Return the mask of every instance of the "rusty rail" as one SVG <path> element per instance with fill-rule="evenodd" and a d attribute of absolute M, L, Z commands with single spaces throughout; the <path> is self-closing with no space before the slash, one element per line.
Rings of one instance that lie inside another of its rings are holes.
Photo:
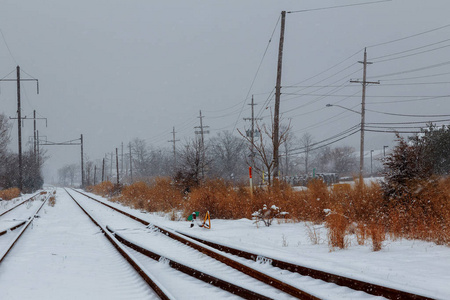
<path fill-rule="evenodd" d="M 24 227 L 25 228 L 22 228 L 20 232 L 16 237 L 10 244 L 6 249 L 0 256 L 0 264 L 1 264 L 7 255 L 15 245 L 19 239 L 23 234 L 25 231 L 33 221 L 50 196 L 52 194 L 48 193 L 47 197 L 45 199 L 33 215 L 33 216 L 29 218 Z M 31 199 L 31 198 L 27 200 L 27 201 Z"/>
<path fill-rule="evenodd" d="M 268 300 L 273 299 L 265 296 L 249 290 L 239 286 L 223 280 L 199 270 L 194 269 L 183 264 L 168 258 L 162 255 L 145 248 L 136 244 L 132 242 L 113 230 L 108 226 L 105 227 L 121 242 L 125 245 L 137 251 L 146 256 L 158 261 L 161 259 L 165 259 L 170 267 L 200 280 L 246 299 L 257 300 Z"/>
<path fill-rule="evenodd" d="M 293 286 L 247 266 L 222 254 L 218 251 L 208 246 L 203 245 L 195 240 L 183 236 L 171 230 L 158 226 L 152 225 L 162 233 L 173 239 L 174 239 L 211 257 L 243 273 L 277 289 L 300 299 L 306 299 L 317 300 L 317 297 L 299 289 Z M 148 226 L 150 223 L 137 217 L 123 211 L 87 195 L 77 190 L 77 192 L 104 205 L 141 223 Z"/>
<path fill-rule="evenodd" d="M 94 217 L 85 210 L 83 206 L 65 189 L 68 194 L 80 208 L 90 219 L 95 225 L 97 225 L 108 240 L 118 251 L 137 272 L 156 294 L 162 299 L 166 300 L 175 299 L 152 275 L 147 273 L 144 268 L 119 242 L 106 228 L 94 219 Z"/>
<path fill-rule="evenodd" d="M 40 192 L 37 193 L 26 200 L 25 200 L 17 205 L 4 212 L 0 214 L 0 216 L 4 215 L 9 212 L 18 207 L 31 200 L 37 196 L 40 195 Z"/>
<path fill-rule="evenodd" d="M 179 233 L 196 241 L 209 246 L 218 250 L 248 259 L 256 261 L 257 257 L 264 257 L 272 261 L 272 266 L 298 273 L 304 276 L 309 276 L 315 279 L 319 279 L 330 283 L 334 283 L 338 285 L 365 292 L 369 294 L 395 300 L 411 299 L 418 300 L 432 300 L 433 298 L 428 297 L 371 283 L 330 273 L 310 268 L 257 254 L 233 248 L 185 234 L 186 233 Z M 145 225 L 150 225 L 150 223 L 137 217 L 87 195 L 77 190 L 77 192 L 106 206 L 111 208 Z M 168 234 L 166 230 L 158 226 L 152 225 L 154 226 L 166 234 Z M 184 242 L 188 245 L 188 242 Z"/>
<path fill-rule="evenodd" d="M 228 253 L 251 260 L 256 261 L 257 259 L 262 257 L 271 261 L 271 265 L 278 268 L 298 273 L 304 276 L 309 276 L 313 278 L 336 284 L 341 286 L 345 286 L 355 290 L 359 290 L 377 296 L 381 296 L 390 299 L 406 299 L 431 300 L 431 298 L 402 291 L 358 280 L 314 269 L 294 264 L 269 257 L 234 248 L 210 241 L 189 235 L 185 233 L 177 232 L 179 233 L 219 250 Z"/>
<path fill-rule="evenodd" d="M 26 223 L 28 221 L 23 221 L 11 227 L 6 229 L 5 230 L 0 232 L 0 236 L 4 235 L 5 234 L 9 231 L 12 231 L 20 227 Z"/>

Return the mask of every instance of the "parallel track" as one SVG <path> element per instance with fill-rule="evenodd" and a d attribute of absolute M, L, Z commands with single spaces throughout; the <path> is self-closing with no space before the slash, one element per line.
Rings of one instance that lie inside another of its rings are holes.
<path fill-rule="evenodd" d="M 350 289 L 362 291 L 375 296 L 381 296 L 390 299 L 414 299 L 423 300 L 432 298 L 382 286 L 318 270 L 294 264 L 269 257 L 264 257 L 271 262 L 271 266 L 297 273 L 327 282 L 350 288 Z M 264 256 L 254 253 L 233 248 L 178 232 L 173 231 L 150 223 L 144 220 L 85 194 L 76 190 L 75 191 L 95 201 L 135 220 L 147 226 L 151 225 L 166 235 L 179 241 L 204 253 L 220 260 L 224 256 L 210 250 L 209 247 L 247 259 L 256 261 L 256 259 Z M 319 299 L 303 291 L 289 291 L 290 286 L 282 282 L 267 275 L 263 274 L 260 278 L 257 274 L 255 278 L 264 282 L 272 280 L 279 289 L 301 299 Z M 251 273 L 255 270 L 238 263 L 239 265 L 231 266 L 239 270 L 247 270 L 246 272 Z M 208 247 L 202 247 L 207 244 Z"/>
<path fill-rule="evenodd" d="M 68 194 L 80 208 L 89 218 L 94 224 L 98 226 L 104 235 L 108 240 L 127 261 L 137 272 L 141 277 L 149 286 L 161 299 L 166 300 L 175 299 L 152 275 L 148 273 L 139 261 L 135 259 L 125 247 L 121 245 L 121 243 L 84 208 L 69 192 L 65 189 Z"/>
<path fill-rule="evenodd" d="M 10 228 L 10 230 L 16 229 L 23 225 L 25 225 L 13 240 L 6 248 L 6 249 L 1 252 L 0 253 L 0 264 L 2 263 L 5 258 L 12 249 L 16 244 L 25 231 L 33 221 L 39 212 L 52 194 L 51 193 L 47 193 L 47 195 L 45 199 L 39 207 L 35 212 L 28 220 Z M 7 211 L 7 212 L 26 202 L 39 195 L 39 193 L 11 209 Z M 1 236 L 5 233 L 0 233 Z"/>

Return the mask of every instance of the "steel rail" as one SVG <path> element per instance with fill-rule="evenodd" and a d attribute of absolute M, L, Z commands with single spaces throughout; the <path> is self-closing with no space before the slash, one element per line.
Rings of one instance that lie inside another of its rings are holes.
<path fill-rule="evenodd" d="M 94 224 L 98 226 L 104 235 L 107 239 L 125 259 L 137 272 L 150 287 L 160 298 L 164 300 L 168 300 L 175 299 L 152 275 L 145 271 L 144 266 L 135 259 L 124 246 L 121 245 L 119 241 L 84 208 L 65 188 L 64 189 L 68 194 L 80 208 L 89 218 Z"/>
<path fill-rule="evenodd" d="M 420 300 L 432 300 L 433 298 L 383 286 L 331 273 L 291 263 L 261 255 L 223 245 L 188 235 L 188 234 L 177 232 L 178 233 L 223 252 L 224 252 L 255 261 L 260 257 L 266 258 L 272 261 L 272 266 L 282 269 L 297 273 L 304 276 L 310 276 L 310 277 L 350 288 L 354 290 L 362 291 L 372 295 L 385 297 L 385 298 L 397 300 L 409 299 Z M 131 214 L 130 214 L 92 197 L 77 190 L 77 192 L 84 195 L 89 198 L 98 202 L 119 212 L 145 225 L 150 225 L 150 223 Z M 160 227 L 154 225 L 156 228 L 161 229 Z"/>
<path fill-rule="evenodd" d="M 138 245 L 127 239 L 112 229 L 108 226 L 105 227 L 121 242 L 125 245 L 140 253 L 157 261 L 163 259 L 167 261 L 168 265 L 174 269 L 184 273 L 190 276 L 234 294 L 239 296 L 245 299 L 256 300 L 268 300 L 273 299 L 257 293 L 234 284 L 218 278 L 202 271 L 197 270 L 157 253 Z"/>
<path fill-rule="evenodd" d="M 262 258 L 271 262 L 271 265 L 278 268 L 298 273 L 301 275 L 310 277 L 350 288 L 355 290 L 359 290 L 377 296 L 381 296 L 390 299 L 396 299 L 400 300 L 405 299 L 430 300 L 433 298 L 423 296 L 403 291 L 378 285 L 326 272 L 298 265 L 262 255 L 253 253 L 223 245 L 218 243 L 196 237 L 177 231 L 177 232 L 221 251 L 235 255 L 244 258 L 255 261 Z"/>
<path fill-rule="evenodd" d="M 177 233 L 172 230 L 151 224 L 148 222 L 105 203 L 87 195 L 79 191 L 75 190 L 77 192 L 104 205 L 113 209 L 118 212 L 123 214 L 145 225 L 151 225 L 158 229 L 162 233 L 169 237 L 182 243 L 231 267 L 243 273 L 275 288 L 299 299 L 305 299 L 318 300 L 319 298 L 282 281 L 245 265 L 235 260 L 224 255 L 215 249 L 213 248 L 198 242 L 190 238 Z"/>
<path fill-rule="evenodd" d="M 25 231 L 33 221 L 39 212 L 47 201 L 51 195 L 50 193 L 47 193 L 47 196 L 43 202 L 36 211 L 33 215 L 34 216 L 30 217 L 25 226 L 24 226 L 16 237 L 9 245 L 6 249 L 0 256 L 0 264 L 1 264 L 7 255 L 15 245 L 19 239 L 23 234 Z"/>
<path fill-rule="evenodd" d="M 5 234 L 9 231 L 12 231 L 20 227 L 26 223 L 28 221 L 23 221 L 11 227 L 6 229 L 5 230 L 0 232 L 0 236 L 4 235 Z"/>
<path fill-rule="evenodd" d="M 0 216 L 4 215 L 9 212 L 18 207 L 29 201 L 42 193 L 39 192 L 37 193 L 26 200 L 25 200 L 17 205 L 4 212 L 0 214 Z"/>

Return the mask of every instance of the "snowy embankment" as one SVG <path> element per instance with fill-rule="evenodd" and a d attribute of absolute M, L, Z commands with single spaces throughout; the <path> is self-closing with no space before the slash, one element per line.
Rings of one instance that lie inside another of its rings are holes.
<path fill-rule="evenodd" d="M 252 220 L 245 219 L 237 220 L 212 220 L 212 229 L 208 230 L 197 226 L 190 228 L 190 222 L 184 221 L 171 221 L 161 214 L 150 214 L 124 207 L 116 203 L 112 203 L 151 222 L 193 235 L 245 250 L 261 253 L 263 255 L 330 272 L 390 287 L 439 299 L 450 299 L 450 248 L 422 241 L 401 239 L 397 240 L 386 239 L 383 243 L 382 251 L 372 252 L 370 242 L 365 245 L 357 245 L 356 236 L 348 236 L 348 248 L 343 250 L 331 250 L 327 242 L 327 229 L 322 225 L 314 225 L 306 223 L 297 223 L 275 222 L 269 227 L 255 225 Z M 98 196 L 92 195 L 98 199 L 103 199 Z"/>

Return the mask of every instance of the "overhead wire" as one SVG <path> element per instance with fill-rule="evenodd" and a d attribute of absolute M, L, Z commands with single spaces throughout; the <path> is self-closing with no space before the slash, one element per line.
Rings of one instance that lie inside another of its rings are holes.
<path fill-rule="evenodd" d="M 288 11 L 286 12 L 292 14 L 295 13 L 300 13 L 314 11 L 326 10 L 340 8 L 348 7 L 365 5 L 393 1 L 391 0 L 380 0 L 378 1 L 367 2 L 361 3 L 349 4 L 343 5 L 333 6 L 318 8 L 307 9 L 292 11 Z"/>
<path fill-rule="evenodd" d="M 401 41 L 415 37 L 432 32 L 446 28 L 450 27 L 450 24 L 449 24 L 435 28 L 422 32 L 410 35 L 405 37 L 399 38 L 389 41 L 371 45 L 369 46 L 366 47 L 368 48 L 372 48 L 380 46 L 385 45 L 392 43 Z"/>
<path fill-rule="evenodd" d="M 258 74 L 268 50 L 277 27 L 281 19 L 281 15 L 280 15 L 277 21 L 272 33 L 265 50 L 263 55 L 261 59 L 256 72 L 250 86 L 244 101 L 243 100 L 241 111 L 238 116 L 232 131 L 233 133 L 235 129 L 240 118 L 246 102 L 249 96 L 255 82 Z"/>

